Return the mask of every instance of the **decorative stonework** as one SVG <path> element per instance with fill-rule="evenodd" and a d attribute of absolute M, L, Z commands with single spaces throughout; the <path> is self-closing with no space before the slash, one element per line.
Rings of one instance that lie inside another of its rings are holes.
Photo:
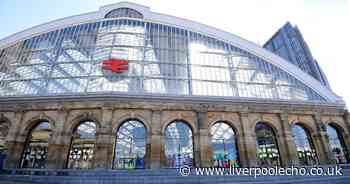
<path fill-rule="evenodd" d="M 310 133 L 316 148 L 317 154 L 322 164 L 330 163 L 330 152 L 324 127 L 329 123 L 335 123 L 343 129 L 346 145 L 350 145 L 348 116 L 344 110 L 339 108 L 320 106 L 296 106 L 274 105 L 270 106 L 259 104 L 254 105 L 242 103 L 241 104 L 209 103 L 175 102 L 171 101 L 157 102 L 139 101 L 112 101 L 108 102 L 94 101 L 85 102 L 73 101 L 69 102 L 23 103 L 19 106 L 9 103 L 0 107 L 0 120 L 6 119 L 9 124 L 8 133 L 6 138 L 7 152 L 9 156 L 6 162 L 6 168 L 18 167 L 27 134 L 36 123 L 41 120 L 48 121 L 52 126 L 53 133 L 50 138 L 48 168 L 65 168 L 73 130 L 82 120 L 92 120 L 97 123 L 96 136 L 96 155 L 94 164 L 96 168 L 111 168 L 114 154 L 114 144 L 117 130 L 126 120 L 133 119 L 141 121 L 145 126 L 147 132 L 146 151 L 146 168 L 159 168 L 165 166 L 164 143 L 165 127 L 175 120 L 182 120 L 188 123 L 193 132 L 195 166 L 211 166 L 213 153 L 211 147 L 210 128 L 215 122 L 222 121 L 231 126 L 235 132 L 240 161 L 243 166 L 257 166 L 256 155 L 256 144 L 255 125 L 259 122 L 264 122 L 270 125 L 275 131 L 282 161 L 282 165 L 298 165 L 295 147 L 290 127 L 295 123 L 299 123 L 306 127 Z M 17 108 L 8 108 L 12 106 Z"/>

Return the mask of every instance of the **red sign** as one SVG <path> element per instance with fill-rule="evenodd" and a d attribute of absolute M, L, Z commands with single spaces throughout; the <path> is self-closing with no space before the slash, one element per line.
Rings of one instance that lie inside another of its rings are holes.
<path fill-rule="evenodd" d="M 113 59 L 106 60 L 102 62 L 102 68 L 106 70 L 109 70 L 114 73 L 120 73 L 124 72 L 128 70 L 128 61 L 120 59 L 116 59 L 112 58 Z"/>

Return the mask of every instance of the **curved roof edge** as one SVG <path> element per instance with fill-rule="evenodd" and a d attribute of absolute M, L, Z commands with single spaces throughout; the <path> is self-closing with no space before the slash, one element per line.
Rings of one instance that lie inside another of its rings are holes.
<path fill-rule="evenodd" d="M 159 13 L 151 12 L 149 7 L 137 4 L 126 2 L 122 2 L 103 6 L 97 11 L 73 16 L 72 16 L 52 21 L 27 29 L 4 38 L 0 40 L 0 49 L 7 47 L 19 41 L 27 39 L 36 35 L 52 31 L 69 26 L 104 19 L 104 16 L 111 10 L 124 7 L 134 9 L 143 14 L 144 20 L 152 22 L 164 24 L 181 28 L 206 35 L 215 38 L 233 45 L 249 52 L 280 68 L 305 84 L 327 100 L 333 103 L 345 104 L 341 97 L 338 96 L 330 90 L 322 85 L 321 83 L 297 67 L 271 52 L 254 43 L 232 34 L 207 25 L 202 24 L 197 22 L 169 15 Z"/>

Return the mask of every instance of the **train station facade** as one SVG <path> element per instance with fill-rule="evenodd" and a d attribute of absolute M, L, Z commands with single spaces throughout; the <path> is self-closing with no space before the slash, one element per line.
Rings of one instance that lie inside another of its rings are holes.
<path fill-rule="evenodd" d="M 57 20 L 28 29 L 0 40 L 0 135 L 2 148 L 6 154 L 5 168 L 60 169 L 142 169 L 175 168 L 185 165 L 196 167 L 233 167 L 345 164 L 349 162 L 350 138 L 350 117 L 341 98 L 310 75 L 284 59 L 253 43 L 229 33 L 193 21 L 153 12 L 147 7 L 131 3 L 124 2 L 101 7 L 98 11 Z"/>

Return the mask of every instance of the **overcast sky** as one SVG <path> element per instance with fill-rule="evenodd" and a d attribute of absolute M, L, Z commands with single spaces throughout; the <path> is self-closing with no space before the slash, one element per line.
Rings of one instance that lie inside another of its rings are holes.
<path fill-rule="evenodd" d="M 224 0 L 218 0 L 212 1 L 200 0 L 129 0 L 132 2 L 148 6 L 155 12 L 163 13 L 200 22 L 232 33 L 261 45 L 271 37 L 285 22 L 289 21 L 294 25 L 298 25 L 314 56 L 318 61 L 328 78 L 332 88 L 335 93 L 343 97 L 347 104 L 350 104 L 350 22 L 350 4 L 349 0 Z M 0 39 L 14 33 L 33 26 L 57 19 L 69 16 L 98 10 L 100 6 L 119 2 L 115 0 L 0 0 L 0 21 L 2 24 L 0 30 Z"/>

